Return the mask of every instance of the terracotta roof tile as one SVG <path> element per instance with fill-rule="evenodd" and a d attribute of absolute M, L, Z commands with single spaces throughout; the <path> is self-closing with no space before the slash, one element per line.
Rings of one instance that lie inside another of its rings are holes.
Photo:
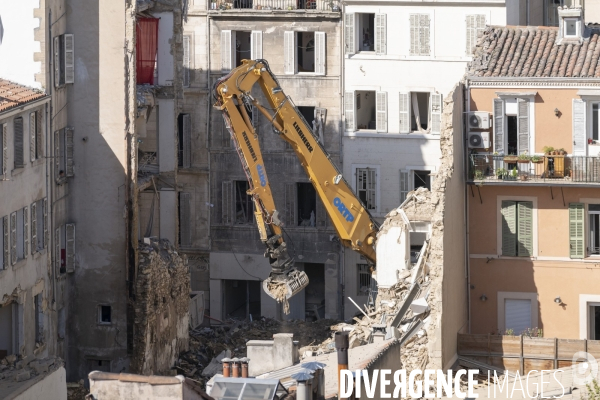
<path fill-rule="evenodd" d="M 474 52 L 473 59 L 469 65 L 468 74 L 473 77 L 600 77 L 600 44 L 599 31 L 595 27 L 588 25 L 588 30 L 591 34 L 581 43 L 556 44 L 558 28 L 552 27 L 518 27 L 514 26 L 498 27 L 487 27 L 480 38 Z"/>
<path fill-rule="evenodd" d="M 19 106 L 46 96 L 45 92 L 0 78 L 0 112 Z"/>

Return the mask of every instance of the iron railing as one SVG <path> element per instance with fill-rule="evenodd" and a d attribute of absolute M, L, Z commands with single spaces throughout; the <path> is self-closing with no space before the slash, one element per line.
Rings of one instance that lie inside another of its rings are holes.
<path fill-rule="evenodd" d="M 289 11 L 300 10 L 304 11 L 308 10 L 337 12 L 342 11 L 338 0 L 217 0 L 209 3 L 210 10 L 221 10 L 221 11 L 242 9 L 263 10 L 267 11 L 274 10 Z"/>
<path fill-rule="evenodd" d="M 515 157 L 511 159 L 507 156 L 470 154 L 468 160 L 468 180 L 472 182 L 499 181 L 511 181 L 538 182 L 559 181 L 579 183 L 600 183 L 600 157 L 572 156 L 559 156 L 551 155 L 539 156 L 539 160 L 522 162 Z"/>

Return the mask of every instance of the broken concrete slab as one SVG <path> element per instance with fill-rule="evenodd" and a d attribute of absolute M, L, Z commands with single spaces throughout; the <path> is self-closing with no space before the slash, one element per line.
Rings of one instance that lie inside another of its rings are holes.
<path fill-rule="evenodd" d="M 411 303 L 410 308 L 413 312 L 414 315 L 417 315 L 422 314 L 428 311 L 429 311 L 429 306 L 425 298 L 422 297 L 415 300 Z"/>
<path fill-rule="evenodd" d="M 221 362 L 223 358 L 231 358 L 231 350 L 224 350 L 216 357 L 212 359 L 208 366 L 203 369 L 202 375 L 206 377 L 211 377 L 218 373 L 222 371 L 222 362 Z"/>
<path fill-rule="evenodd" d="M 29 370 L 25 370 L 18 372 L 14 377 L 15 382 L 21 382 L 30 379 L 31 375 Z"/>

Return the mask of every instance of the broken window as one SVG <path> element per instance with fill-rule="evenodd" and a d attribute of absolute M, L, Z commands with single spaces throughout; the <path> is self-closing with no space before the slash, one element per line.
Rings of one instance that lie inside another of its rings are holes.
<path fill-rule="evenodd" d="M 143 18 L 141 17 L 137 19 L 136 30 L 136 84 L 148 84 L 153 85 L 155 82 L 155 72 L 157 59 L 158 41 L 158 29 L 159 19 L 155 18 Z"/>
<path fill-rule="evenodd" d="M 182 168 L 191 168 L 191 119 L 189 114 L 179 114 L 178 119 L 178 166 Z"/>
<path fill-rule="evenodd" d="M 357 264 L 358 279 L 357 290 L 357 296 L 367 296 L 371 287 L 372 277 L 370 269 L 368 264 Z"/>
<path fill-rule="evenodd" d="M 58 184 L 59 183 L 63 182 L 65 178 L 74 176 L 73 157 L 74 152 L 73 133 L 73 128 L 64 128 L 55 132 L 54 142 L 55 174 L 55 178 Z"/>
<path fill-rule="evenodd" d="M 98 308 L 98 323 L 101 324 L 111 324 L 112 320 L 112 307 L 108 305 L 100 305 Z"/>
<path fill-rule="evenodd" d="M 261 285 L 259 281 L 251 280 L 224 280 L 224 288 L 223 303 L 224 317 L 232 317 L 240 319 L 249 319 L 253 316 L 256 317 L 261 314 Z"/>
<path fill-rule="evenodd" d="M 507 256 L 520 256 L 531 257 L 533 254 L 533 203 L 528 201 L 502 201 L 501 209 L 502 221 L 502 255 Z"/>
<path fill-rule="evenodd" d="M 313 129 L 313 122 L 315 119 L 315 107 L 305 106 L 297 106 L 297 108 L 299 112 L 303 117 L 310 128 Z"/>
<path fill-rule="evenodd" d="M 410 253 L 411 263 L 415 263 L 418 261 L 419 255 L 421 251 L 427 237 L 427 232 L 413 232 L 415 231 L 409 233 L 410 237 Z"/>
<path fill-rule="evenodd" d="M 22 314 L 22 305 L 15 302 L 11 302 L 0 307 L 0 358 L 3 358 L 11 354 L 19 355 L 19 349 L 22 338 L 22 322 L 21 318 Z"/>
<path fill-rule="evenodd" d="M 316 227 L 316 191 L 311 183 L 297 183 L 297 204 L 298 226 Z"/>
<path fill-rule="evenodd" d="M 420 131 L 427 131 L 429 124 L 429 99 L 429 93 L 423 92 L 411 92 L 411 104 L 412 108 L 411 113 L 411 129 L 413 132 Z"/>
<path fill-rule="evenodd" d="M 74 83 L 74 34 L 63 34 L 58 36 L 54 37 L 53 50 L 54 72 L 54 85 L 57 87 L 61 86 L 65 84 Z"/>
<path fill-rule="evenodd" d="M 35 327 L 36 327 L 35 334 L 35 341 L 38 345 L 44 343 L 44 319 L 43 306 L 42 301 L 43 303 L 42 292 L 34 297 L 34 301 Z"/>
<path fill-rule="evenodd" d="M 589 255 L 600 255 L 600 204 L 588 204 L 589 224 Z"/>
<path fill-rule="evenodd" d="M 355 91 L 356 124 L 357 130 L 376 130 L 376 91 Z"/>
<path fill-rule="evenodd" d="M 24 167 L 24 146 L 23 129 L 24 129 L 22 116 L 14 119 L 13 124 L 14 146 L 14 168 L 16 169 Z"/>
<path fill-rule="evenodd" d="M 432 172 L 425 170 L 414 170 L 413 173 L 413 189 L 415 190 L 421 187 L 424 187 L 431 191 L 431 178 L 430 173 Z"/>
<path fill-rule="evenodd" d="M 253 207 L 252 197 L 246 193 L 249 189 L 249 185 L 247 181 L 235 181 L 235 200 L 236 224 L 251 224 L 254 222 Z"/>
<path fill-rule="evenodd" d="M 377 208 L 376 197 L 377 184 L 376 168 L 356 168 L 356 181 L 357 195 L 365 207 L 369 210 L 374 210 Z"/>

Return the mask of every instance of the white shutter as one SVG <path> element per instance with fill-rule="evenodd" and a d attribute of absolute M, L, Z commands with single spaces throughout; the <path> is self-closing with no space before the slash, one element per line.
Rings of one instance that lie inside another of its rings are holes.
<path fill-rule="evenodd" d="M 433 93 L 431 96 L 431 134 L 441 134 L 441 123 L 442 109 L 443 99 L 442 94 L 437 94 Z"/>
<path fill-rule="evenodd" d="M 410 93 L 399 93 L 399 133 L 410 133 L 411 124 L 410 111 Z"/>
<path fill-rule="evenodd" d="M 376 54 L 381 55 L 385 55 L 387 50 L 386 51 L 387 46 L 386 45 L 387 41 L 386 20 L 386 14 L 375 14 L 375 50 Z"/>
<path fill-rule="evenodd" d="M 74 34 L 64 34 L 64 40 L 63 38 L 64 48 L 64 64 L 65 66 L 64 79 L 65 84 L 74 83 Z"/>
<path fill-rule="evenodd" d="M 345 129 L 350 132 L 356 130 L 355 115 L 355 92 L 351 91 L 345 92 L 344 99 L 345 123 Z"/>
<path fill-rule="evenodd" d="M 10 236 L 11 258 L 11 263 L 12 265 L 16 264 L 17 260 L 17 213 L 13 212 L 10 216 Z"/>
<path fill-rule="evenodd" d="M 192 245 L 191 236 L 192 221 L 191 218 L 191 193 L 180 193 L 179 215 L 180 229 L 180 245 L 183 247 L 188 247 Z"/>
<path fill-rule="evenodd" d="M 315 73 L 318 75 L 326 75 L 326 39 L 325 32 L 315 32 Z"/>
<path fill-rule="evenodd" d="M 284 31 L 284 74 L 295 74 L 295 63 L 296 41 L 296 33 L 293 31 Z"/>
<path fill-rule="evenodd" d="M 2 173 L 6 178 L 8 163 L 8 140 L 7 125 L 6 123 L 2 125 Z"/>
<path fill-rule="evenodd" d="M 75 268 L 75 224 L 66 224 L 65 229 L 66 227 L 66 272 L 70 273 L 74 272 Z"/>
<path fill-rule="evenodd" d="M 10 240 L 9 217 L 4 215 L 3 219 L 3 250 L 2 248 L 3 254 L 3 267 L 5 268 L 11 263 L 9 262 L 10 256 Z"/>
<path fill-rule="evenodd" d="M 36 150 L 36 112 L 31 112 L 29 117 L 30 151 L 30 158 L 31 162 L 35 162 Z"/>
<path fill-rule="evenodd" d="M 474 48 L 477 43 L 479 33 L 485 28 L 486 18 L 482 13 L 478 15 L 466 15 L 466 47 L 465 51 L 467 56 L 471 56 Z"/>
<path fill-rule="evenodd" d="M 376 92 L 376 131 L 379 132 L 383 132 L 383 133 L 387 132 L 387 92 Z"/>
<path fill-rule="evenodd" d="M 504 154 L 504 140 L 505 134 L 504 135 L 505 126 L 504 128 L 505 106 L 503 99 L 494 99 L 493 103 L 494 115 L 494 151 L 500 154 Z"/>
<path fill-rule="evenodd" d="M 523 99 L 519 98 L 517 101 L 517 108 L 518 116 L 517 120 L 518 124 L 518 154 L 529 153 L 529 102 L 527 99 Z"/>
<path fill-rule="evenodd" d="M 410 55 L 421 56 L 426 56 L 430 55 L 430 19 L 429 14 L 411 14 L 409 22 L 410 24 Z"/>
<path fill-rule="evenodd" d="M 351 13 L 349 14 L 345 14 L 344 17 L 345 54 L 355 54 L 355 44 L 356 42 L 354 24 L 355 26 L 355 14 Z"/>
<path fill-rule="evenodd" d="M 35 201 L 34 203 L 32 203 L 30 208 L 31 216 L 30 222 L 31 224 L 31 250 L 32 256 L 37 250 L 37 205 Z"/>
<path fill-rule="evenodd" d="M 400 203 L 398 204 L 402 204 L 406 199 L 407 195 L 409 191 L 409 172 L 407 171 L 400 170 Z"/>
<path fill-rule="evenodd" d="M 49 240 L 48 219 L 48 199 L 49 198 L 45 197 L 42 204 L 43 208 L 43 227 L 44 233 L 43 231 L 44 236 L 43 240 L 43 248 L 47 248 Z"/>
<path fill-rule="evenodd" d="M 586 131 L 585 127 L 586 123 L 586 101 L 578 99 L 573 99 L 573 129 L 572 133 L 573 139 L 573 156 L 586 156 Z"/>
<path fill-rule="evenodd" d="M 183 149 L 183 168 L 191 168 L 191 119 L 189 114 L 183 114 L 182 121 L 183 137 L 183 141 L 182 145 Z"/>
<path fill-rule="evenodd" d="M 514 335 L 519 335 L 528 328 L 531 328 L 531 300 L 525 299 L 505 299 L 505 330 L 512 330 Z"/>
<path fill-rule="evenodd" d="M 55 266 L 56 272 L 57 274 L 61 272 L 61 261 L 62 257 L 61 252 L 60 231 L 60 227 L 55 230 L 54 242 L 55 246 Z"/>
<path fill-rule="evenodd" d="M 262 39 L 262 31 L 252 31 L 251 34 L 251 56 L 252 60 L 258 60 L 263 58 Z"/>
<path fill-rule="evenodd" d="M 54 44 L 53 48 L 54 54 L 54 83 L 57 87 L 61 85 L 61 73 L 60 50 L 60 37 L 58 36 L 54 38 Z"/>
<path fill-rule="evenodd" d="M 187 36 L 183 36 L 183 87 L 190 87 L 190 36 L 185 35 Z"/>
<path fill-rule="evenodd" d="M 232 30 L 222 30 L 221 33 L 221 51 L 222 71 L 226 72 L 230 71 L 233 67 L 233 59 L 235 55 L 235 43 L 232 39 Z"/>
<path fill-rule="evenodd" d="M 74 144 L 73 137 L 74 133 L 73 128 L 65 128 L 65 154 L 66 158 L 65 163 L 66 169 L 65 174 L 68 178 L 74 176 Z"/>
<path fill-rule="evenodd" d="M 229 225 L 233 223 L 233 181 L 222 181 L 222 191 L 221 195 L 222 203 L 222 224 Z"/>
<path fill-rule="evenodd" d="M 23 258 L 27 258 L 28 253 L 29 249 L 29 221 L 28 206 L 23 207 Z"/>

